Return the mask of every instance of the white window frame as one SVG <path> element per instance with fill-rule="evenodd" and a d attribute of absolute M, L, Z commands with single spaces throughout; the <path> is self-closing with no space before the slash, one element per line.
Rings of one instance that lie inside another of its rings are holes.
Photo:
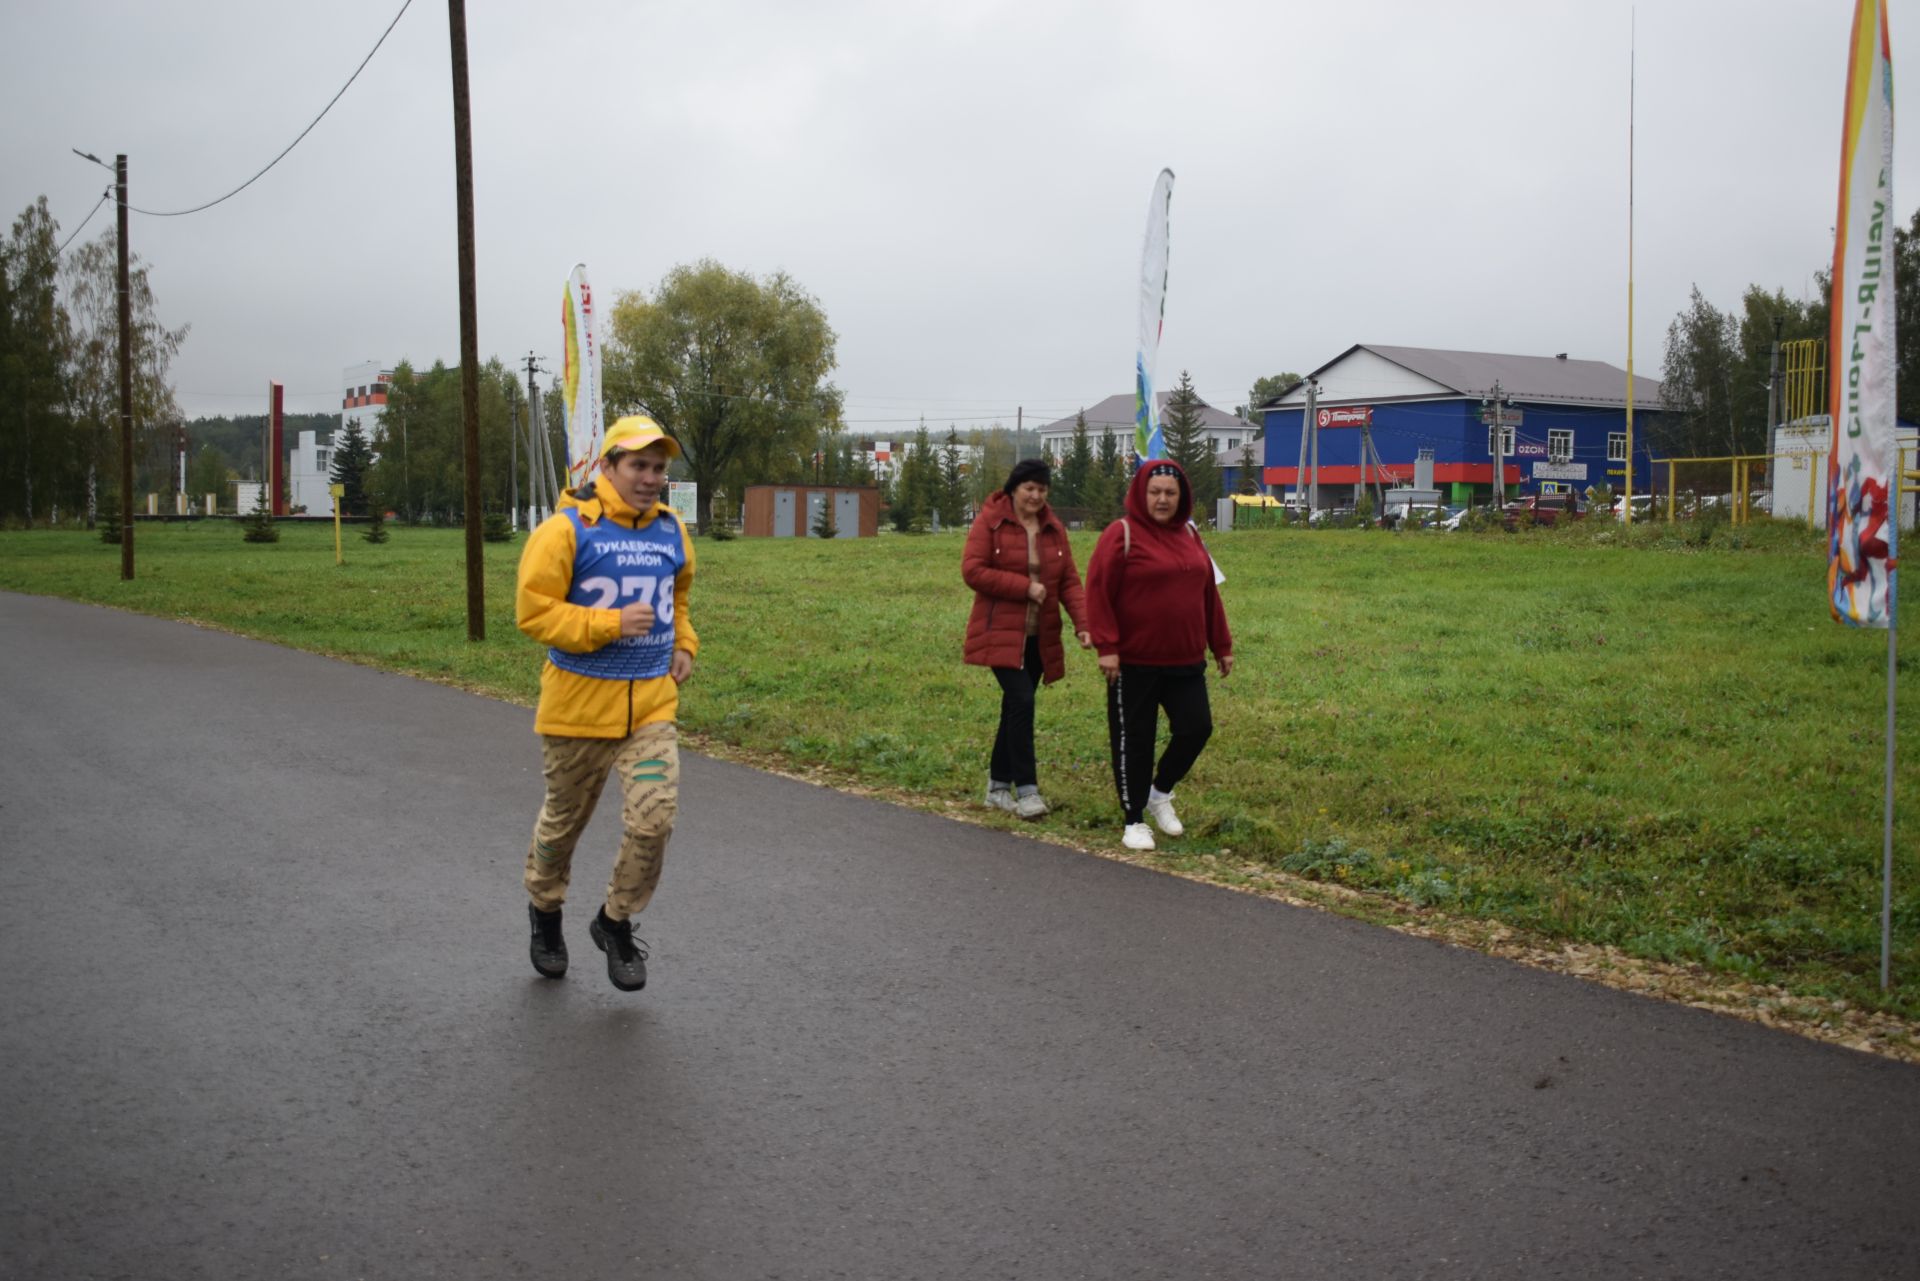
<path fill-rule="evenodd" d="M 1511 425 L 1504 425 L 1499 428 L 1501 443 L 1503 447 L 1501 457 L 1515 457 L 1515 427 Z M 1489 423 L 1488 428 L 1487 446 L 1490 457 L 1494 450 L 1494 426 Z"/>
<path fill-rule="evenodd" d="M 1623 461 L 1626 456 L 1626 433 L 1622 432 L 1609 432 L 1608 441 L 1608 461 Z"/>
<path fill-rule="evenodd" d="M 1574 430 L 1569 428 L 1549 428 L 1548 433 L 1548 460 L 1553 463 L 1566 463 L 1572 461 L 1574 448 Z"/>

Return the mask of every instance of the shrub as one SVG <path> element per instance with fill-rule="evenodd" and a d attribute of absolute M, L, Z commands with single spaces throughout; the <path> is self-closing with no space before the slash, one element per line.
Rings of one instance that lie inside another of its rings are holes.
<path fill-rule="evenodd" d="M 243 525 L 243 540 L 249 543 L 277 543 L 280 533 L 268 508 L 263 490 L 253 512 Z"/>

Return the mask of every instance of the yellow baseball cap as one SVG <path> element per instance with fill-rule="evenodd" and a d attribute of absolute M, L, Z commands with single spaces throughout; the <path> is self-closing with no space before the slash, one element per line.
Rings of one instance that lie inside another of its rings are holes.
<path fill-rule="evenodd" d="M 603 459 L 617 452 L 635 452 L 657 443 L 663 444 L 668 457 L 677 458 L 683 454 L 677 441 L 666 433 L 656 421 L 647 416 L 635 415 L 620 418 L 607 428 L 601 453 Z"/>

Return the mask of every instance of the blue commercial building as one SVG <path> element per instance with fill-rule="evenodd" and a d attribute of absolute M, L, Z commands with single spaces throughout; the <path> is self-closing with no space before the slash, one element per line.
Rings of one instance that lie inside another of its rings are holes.
<path fill-rule="evenodd" d="M 1321 507 L 1348 505 L 1372 485 L 1410 484 L 1431 465 L 1431 484 L 1451 503 L 1487 502 L 1493 494 L 1495 460 L 1491 427 L 1483 420 L 1484 404 L 1499 396 L 1507 434 L 1503 464 L 1504 495 L 1572 491 L 1582 494 L 1606 484 L 1617 494 L 1626 482 L 1628 377 L 1624 370 L 1600 361 L 1357 344 L 1257 410 L 1264 422 L 1263 482 L 1273 492 L 1292 492 L 1317 480 Z M 1660 383 L 1652 378 L 1633 377 L 1633 490 L 1647 492 L 1654 476 L 1649 441 L 1661 414 Z M 1314 432 L 1305 420 L 1308 383 L 1316 384 Z M 1307 474 L 1302 476 L 1302 439 L 1307 446 Z M 1317 442 L 1318 467 L 1311 460 Z"/>

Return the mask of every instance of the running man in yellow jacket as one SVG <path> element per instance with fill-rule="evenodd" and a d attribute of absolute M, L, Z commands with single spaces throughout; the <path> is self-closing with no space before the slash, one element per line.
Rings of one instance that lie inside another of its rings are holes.
<path fill-rule="evenodd" d="M 546 794 L 525 862 L 533 967 L 544 977 L 561 978 L 569 963 L 560 921 L 576 842 L 590 820 L 610 771 L 617 773 L 623 796 L 623 838 L 602 907 L 588 929 L 615 986 L 627 992 L 645 987 L 647 950 L 630 920 L 646 907 L 657 885 L 677 806 L 679 767 L 675 719 L 679 686 L 691 676 L 699 643 L 686 611 L 694 567 L 693 545 L 681 521 L 664 502 L 669 459 L 680 456 L 679 445 L 648 417 L 625 417 L 607 429 L 599 470 L 589 486 L 562 495 L 559 511 L 534 529 L 520 561 L 516 601 L 517 626 L 548 649 L 534 729 L 542 736 Z"/>

